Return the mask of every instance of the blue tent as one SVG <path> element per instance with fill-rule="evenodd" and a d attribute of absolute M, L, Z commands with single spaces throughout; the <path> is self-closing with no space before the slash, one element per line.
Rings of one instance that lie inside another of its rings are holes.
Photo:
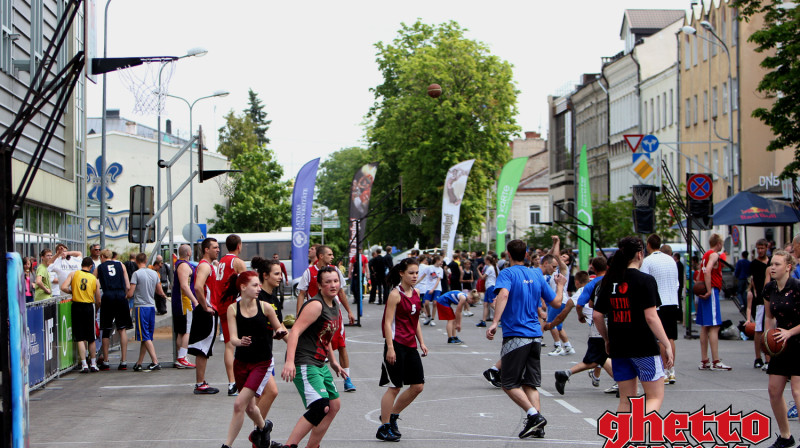
<path fill-rule="evenodd" d="M 772 200 L 747 191 L 742 191 L 734 196 L 726 199 L 714 205 L 713 225 L 735 225 L 768 227 L 788 225 L 800 222 L 800 212 L 791 206 L 784 203 Z M 686 225 L 685 219 L 682 225 Z M 678 228 L 677 224 L 672 228 Z"/>

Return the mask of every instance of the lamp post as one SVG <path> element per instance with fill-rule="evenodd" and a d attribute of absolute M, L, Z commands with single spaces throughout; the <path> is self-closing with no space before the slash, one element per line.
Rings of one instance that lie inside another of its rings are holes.
<path fill-rule="evenodd" d="M 157 161 L 162 161 L 161 150 L 162 137 L 161 132 L 161 112 L 162 106 L 161 102 L 162 78 L 162 73 L 167 64 L 188 57 L 201 57 L 207 54 L 207 49 L 196 47 L 187 51 L 187 54 L 176 58 L 175 60 L 162 62 L 158 75 L 158 89 L 157 93 L 158 97 L 157 114 Z M 157 209 L 160 209 L 161 205 L 161 167 L 157 165 Z M 161 231 L 161 218 L 159 217 L 157 221 L 157 229 L 156 234 L 159 235 Z"/>
<path fill-rule="evenodd" d="M 697 34 L 695 28 L 690 26 L 685 26 L 680 29 L 684 32 L 693 35 L 697 38 L 702 39 L 714 45 L 721 46 L 725 52 L 728 60 L 728 98 L 729 102 L 728 109 L 728 121 L 729 135 L 727 139 L 728 145 L 729 160 L 728 173 L 729 182 L 728 187 L 728 197 L 733 196 L 734 188 L 734 165 L 735 167 L 734 154 L 733 109 L 734 100 L 733 96 L 732 69 L 731 58 L 728 46 L 725 43 L 715 32 L 712 24 L 707 21 L 701 21 L 700 25 L 710 33 L 715 38 L 717 42 L 711 40 Z M 741 191 L 741 172 L 738 181 L 738 190 Z"/>
<path fill-rule="evenodd" d="M 181 100 L 189 107 L 189 126 L 190 130 L 189 139 L 191 140 L 193 132 L 193 108 L 197 102 L 198 102 L 204 99 L 229 96 L 230 92 L 223 90 L 217 90 L 213 94 L 197 98 L 191 103 L 187 100 L 185 98 L 174 95 L 168 94 L 165 96 Z M 190 244 L 194 244 L 196 240 L 194 233 L 195 216 L 194 212 L 193 191 L 193 181 L 189 185 L 190 222 Z M 193 171 L 193 153 L 190 147 L 189 154 L 190 176 Z M 198 151 L 204 150 L 198 146 Z"/>
<path fill-rule="evenodd" d="M 99 197 L 100 203 L 100 224 L 99 228 L 100 236 L 100 247 L 105 249 L 105 230 L 104 226 L 106 218 L 106 203 L 105 199 L 106 179 L 105 170 L 106 172 L 106 141 L 107 131 L 106 127 L 107 113 L 107 94 L 106 73 L 102 74 L 102 109 L 101 132 L 101 147 L 100 186 L 100 193 Z M 107 58 L 107 32 L 108 10 L 111 0 L 108 0 L 105 6 L 104 13 L 103 50 L 103 57 Z"/>

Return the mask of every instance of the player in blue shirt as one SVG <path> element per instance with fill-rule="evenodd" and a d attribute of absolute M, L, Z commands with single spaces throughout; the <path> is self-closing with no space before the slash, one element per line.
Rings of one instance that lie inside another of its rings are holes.
<path fill-rule="evenodd" d="M 502 368 L 501 373 L 502 388 L 513 401 L 527 412 L 527 422 L 518 437 L 524 438 L 542 434 L 547 421 L 537 410 L 540 406 L 538 389 L 541 385 L 541 368 L 540 361 L 542 329 L 539 320 L 539 304 L 543 298 L 546 303 L 560 308 L 563 296 L 563 287 L 567 281 L 566 277 L 556 274 L 557 292 L 550 288 L 539 270 L 524 267 L 526 243 L 520 240 L 513 240 L 508 243 L 507 249 L 511 259 L 511 266 L 501 271 L 496 283 L 495 316 L 486 333 L 487 339 L 493 340 L 500 320 L 502 322 L 503 340 L 501 355 Z"/>
<path fill-rule="evenodd" d="M 464 342 L 456 336 L 456 333 L 461 331 L 461 327 L 462 311 L 468 302 L 471 305 L 477 303 L 480 299 L 480 294 L 474 289 L 468 293 L 458 290 L 450 291 L 435 298 L 439 319 L 447 322 L 446 327 L 448 339 L 448 344 L 460 344 Z M 452 305 L 457 305 L 454 313 Z"/>

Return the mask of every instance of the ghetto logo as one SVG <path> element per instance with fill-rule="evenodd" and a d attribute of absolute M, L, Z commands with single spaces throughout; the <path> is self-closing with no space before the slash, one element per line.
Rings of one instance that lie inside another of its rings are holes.
<path fill-rule="evenodd" d="M 671 412 L 662 418 L 656 411 L 645 414 L 645 396 L 629 398 L 631 405 L 631 413 L 617 413 L 605 412 L 598 420 L 598 434 L 605 439 L 604 448 L 637 448 L 641 447 L 662 448 L 667 444 L 673 448 L 691 447 L 696 448 L 705 446 L 743 448 L 763 442 L 770 437 L 770 418 L 756 410 L 748 414 L 732 413 L 730 408 L 718 413 L 707 413 L 704 407 L 692 413 Z"/>

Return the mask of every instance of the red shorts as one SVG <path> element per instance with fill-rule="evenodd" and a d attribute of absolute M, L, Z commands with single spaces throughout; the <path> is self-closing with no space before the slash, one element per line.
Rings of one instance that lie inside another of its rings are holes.
<path fill-rule="evenodd" d="M 339 330 L 333 336 L 331 342 L 332 350 L 337 350 L 340 348 L 346 347 L 345 336 L 345 330 L 343 324 Z"/>
<path fill-rule="evenodd" d="M 233 303 L 229 302 L 228 303 L 222 304 L 218 306 L 218 312 L 220 323 L 220 325 L 224 340 L 226 343 L 230 341 L 228 323 L 227 319 L 227 315 L 228 307 Z"/>
<path fill-rule="evenodd" d="M 246 387 L 254 391 L 257 397 L 261 395 L 269 380 L 272 375 L 271 371 L 273 360 L 254 363 L 247 363 L 234 359 L 233 368 L 236 387 L 240 393 Z"/>
<path fill-rule="evenodd" d="M 440 320 L 446 321 L 455 319 L 455 315 L 453 309 L 449 306 L 441 305 L 443 304 L 436 302 L 439 317 L 439 321 Z"/>

